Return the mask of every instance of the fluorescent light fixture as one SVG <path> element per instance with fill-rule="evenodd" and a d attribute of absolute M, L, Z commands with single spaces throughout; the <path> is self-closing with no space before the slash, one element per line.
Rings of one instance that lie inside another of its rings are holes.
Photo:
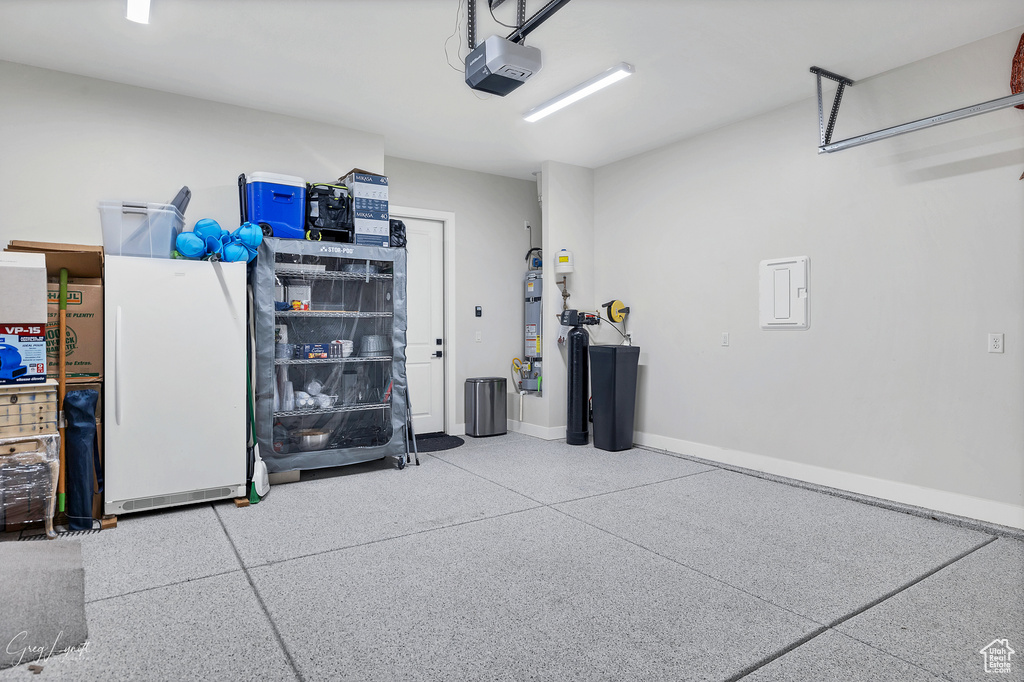
<path fill-rule="evenodd" d="M 610 85 L 634 73 L 635 69 L 632 65 L 623 62 L 534 108 L 524 114 L 524 119 L 528 122 L 534 122 Z"/>
<path fill-rule="evenodd" d="M 138 23 L 145 24 L 149 24 L 150 0 L 127 0 L 126 18 L 131 21 Z"/>

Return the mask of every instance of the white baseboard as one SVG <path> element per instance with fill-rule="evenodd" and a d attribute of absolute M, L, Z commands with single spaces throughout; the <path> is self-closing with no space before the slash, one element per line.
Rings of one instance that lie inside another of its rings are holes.
<path fill-rule="evenodd" d="M 465 423 L 456 423 L 453 428 L 448 430 L 447 435 L 454 436 L 462 436 L 466 435 L 466 427 Z"/>
<path fill-rule="evenodd" d="M 565 436 L 565 427 L 544 427 L 511 419 L 507 421 L 507 430 L 547 440 L 556 440 Z"/>
<path fill-rule="evenodd" d="M 945 491 L 797 462 L 652 434 L 636 432 L 634 437 L 637 444 L 730 465 L 891 501 L 1024 530 L 1024 507 L 952 492 Z"/>

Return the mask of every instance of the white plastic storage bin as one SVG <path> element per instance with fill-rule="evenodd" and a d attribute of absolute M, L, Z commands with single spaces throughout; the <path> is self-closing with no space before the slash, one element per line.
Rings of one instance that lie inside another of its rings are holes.
<path fill-rule="evenodd" d="M 170 258 L 175 248 L 175 240 L 184 228 L 184 217 L 174 205 L 152 203 L 115 202 L 107 201 L 99 204 L 103 234 L 104 253 L 108 255 L 160 258 Z"/>

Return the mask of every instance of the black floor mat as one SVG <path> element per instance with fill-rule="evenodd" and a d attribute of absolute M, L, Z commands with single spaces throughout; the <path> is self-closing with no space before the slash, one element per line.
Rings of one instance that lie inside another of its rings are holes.
<path fill-rule="evenodd" d="M 452 449 L 463 445 L 465 441 L 460 437 L 443 434 L 428 434 L 423 436 L 417 436 L 416 441 L 418 452 L 423 453 L 435 452 Z"/>

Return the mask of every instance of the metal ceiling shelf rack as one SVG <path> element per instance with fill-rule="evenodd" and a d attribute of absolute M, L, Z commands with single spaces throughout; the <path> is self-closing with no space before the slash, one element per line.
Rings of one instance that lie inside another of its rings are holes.
<path fill-rule="evenodd" d="M 1024 103 L 1024 92 L 1015 94 L 895 126 L 834 142 L 831 139 L 845 86 L 854 86 L 854 81 L 816 66 L 810 68 L 810 72 L 816 74 L 820 139 L 819 154 L 839 151 L 922 129 L 1018 105 Z M 822 78 L 836 81 L 838 85 L 827 125 L 824 116 L 822 85 Z"/>

